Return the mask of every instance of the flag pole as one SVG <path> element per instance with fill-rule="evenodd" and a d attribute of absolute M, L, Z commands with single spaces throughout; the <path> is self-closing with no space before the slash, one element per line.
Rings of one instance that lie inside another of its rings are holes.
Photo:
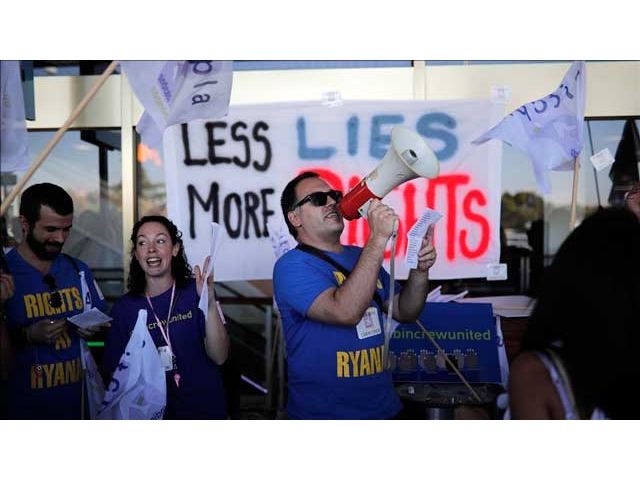
<path fill-rule="evenodd" d="M 580 165 L 580 158 L 578 155 L 575 160 L 573 180 L 572 195 L 571 210 L 569 226 L 569 233 L 575 228 L 576 217 L 577 197 L 578 180 Z"/>
<path fill-rule="evenodd" d="M 117 66 L 119 62 L 114 59 L 109 65 L 89 91 L 49 142 L 22 178 L 9 194 L 0 207 L 0 216 L 4 215 L 15 198 L 22 190 L 27 182 L 43 162 L 62 137 L 99 90 Z"/>

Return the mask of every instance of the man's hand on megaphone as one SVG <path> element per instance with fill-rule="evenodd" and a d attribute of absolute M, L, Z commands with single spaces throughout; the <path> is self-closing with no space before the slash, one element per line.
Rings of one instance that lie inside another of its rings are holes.
<path fill-rule="evenodd" d="M 370 238 L 375 239 L 383 240 L 385 244 L 394 232 L 394 223 L 399 220 L 399 218 L 391 207 L 384 204 L 377 199 L 373 199 L 369 205 L 368 214 L 368 220 L 370 231 Z"/>
<path fill-rule="evenodd" d="M 433 243 L 434 226 L 432 223 L 422 239 L 421 247 L 418 253 L 418 263 L 416 270 L 424 272 L 428 271 L 435 263 L 437 255 L 435 247 Z"/>

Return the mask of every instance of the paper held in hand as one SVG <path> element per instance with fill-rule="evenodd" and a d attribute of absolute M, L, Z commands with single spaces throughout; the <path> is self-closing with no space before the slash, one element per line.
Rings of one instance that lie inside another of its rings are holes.
<path fill-rule="evenodd" d="M 442 214 L 434 210 L 426 209 L 407 234 L 408 241 L 408 245 L 404 263 L 409 268 L 416 268 L 418 263 L 418 253 L 421 247 L 422 238 L 423 238 L 431 224 L 435 224 L 442 216 Z"/>
<path fill-rule="evenodd" d="M 221 225 L 215 222 L 211 222 L 210 256 L 210 260 L 207 272 L 204 273 L 205 283 L 203 287 L 198 307 L 201 309 L 205 316 L 205 320 L 207 319 L 208 309 L 208 290 L 206 280 L 212 272 L 217 252 L 222 241 L 223 235 L 223 229 Z"/>
<path fill-rule="evenodd" d="M 67 320 L 80 328 L 85 329 L 89 327 L 103 324 L 112 321 L 112 318 L 107 315 L 103 313 L 95 307 L 87 311 L 73 316 L 68 318 Z"/>

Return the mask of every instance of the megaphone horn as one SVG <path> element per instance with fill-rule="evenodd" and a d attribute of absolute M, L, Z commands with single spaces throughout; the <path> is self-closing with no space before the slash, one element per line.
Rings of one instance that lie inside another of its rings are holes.
<path fill-rule="evenodd" d="M 435 178 L 439 173 L 439 164 L 436 156 L 421 136 L 409 128 L 400 125 L 394 127 L 391 132 L 391 145 L 381 162 L 363 179 L 346 194 L 339 204 L 338 208 L 344 218 L 348 220 L 353 220 L 362 216 L 366 218 L 369 204 L 374 198 L 381 199 L 397 186 L 416 177 Z"/>

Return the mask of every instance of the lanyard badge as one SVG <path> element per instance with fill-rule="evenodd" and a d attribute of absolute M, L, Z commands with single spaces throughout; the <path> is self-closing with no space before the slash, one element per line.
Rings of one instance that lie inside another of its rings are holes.
<path fill-rule="evenodd" d="M 180 377 L 177 368 L 176 358 L 170 340 L 169 329 L 171 314 L 173 308 L 175 296 L 175 280 L 173 283 L 171 297 L 168 314 L 167 314 L 165 327 L 163 328 L 161 320 L 159 319 L 151 302 L 150 297 L 146 294 L 147 301 L 156 320 L 156 323 L 167 345 L 159 348 L 158 349 L 162 364 L 166 371 L 172 370 L 174 373 L 173 377 L 177 387 L 179 387 Z"/>

